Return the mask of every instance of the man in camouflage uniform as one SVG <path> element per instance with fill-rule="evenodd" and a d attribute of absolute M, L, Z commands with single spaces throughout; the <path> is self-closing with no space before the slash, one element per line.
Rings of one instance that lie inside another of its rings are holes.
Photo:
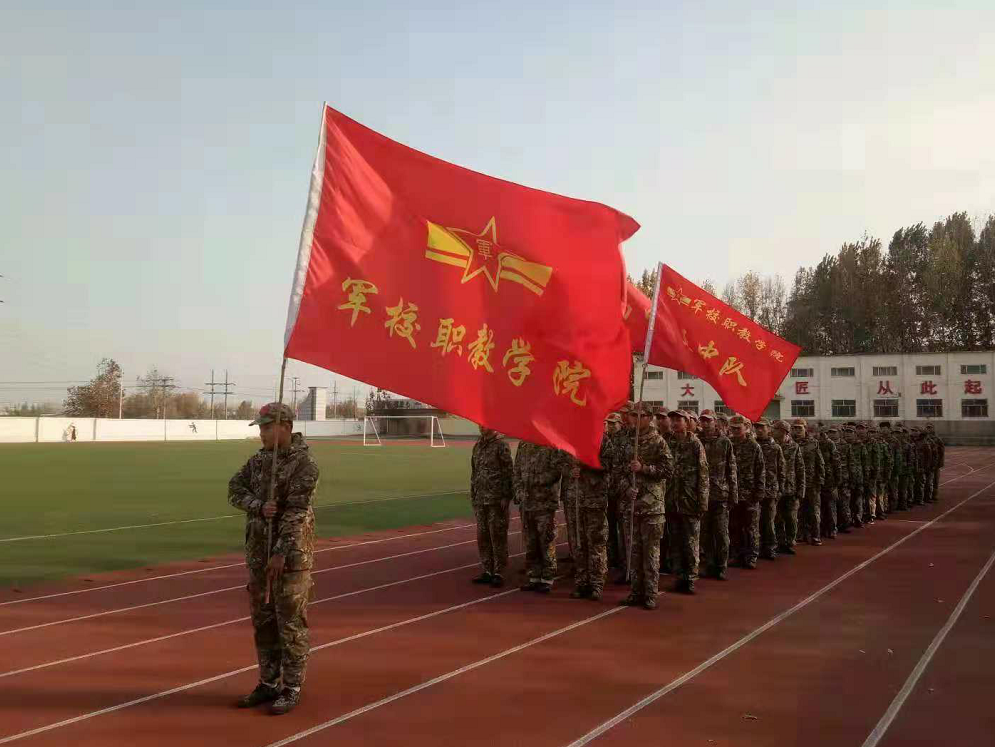
<path fill-rule="evenodd" d="M 901 444 L 897 434 L 893 432 L 889 421 L 881 421 L 879 427 L 890 453 L 890 461 L 891 469 L 885 487 L 887 492 L 888 508 L 889 512 L 900 510 L 899 491 L 900 476 L 903 468 L 903 458 Z"/>
<path fill-rule="evenodd" d="M 716 423 L 719 434 L 720 435 L 730 439 L 729 430 L 729 416 L 723 413 L 716 414 Z"/>
<path fill-rule="evenodd" d="M 707 573 L 719 580 L 726 580 L 726 570 L 728 566 L 730 544 L 729 523 L 730 504 L 735 502 L 738 492 L 737 468 L 732 442 L 720 434 L 714 413 L 706 409 L 700 416 L 702 427 L 701 441 L 705 447 L 708 463 L 709 487 L 709 498 L 708 509 L 701 524 L 700 534 L 701 560 L 707 566 Z"/>
<path fill-rule="evenodd" d="M 513 497 L 513 463 L 509 446 L 496 431 L 480 426 L 480 438 L 474 446 L 471 459 L 470 497 L 476 520 L 478 553 L 483 573 L 471 580 L 477 584 L 489 584 L 496 589 L 504 586 L 503 574 L 508 562 L 508 543 L 509 507 Z"/>
<path fill-rule="evenodd" d="M 571 460 L 566 454 L 554 448 L 521 440 L 515 458 L 513 483 L 516 496 L 524 509 L 523 530 L 525 535 L 527 582 L 520 588 L 524 591 L 550 592 L 557 570 L 556 547 L 557 528 L 556 517 L 562 484 L 570 478 Z"/>
<path fill-rule="evenodd" d="M 889 443 L 884 432 L 878 429 L 874 434 L 878 452 L 878 460 L 879 468 L 878 475 L 877 494 L 878 518 L 884 520 L 891 509 L 889 501 L 891 476 L 894 469 L 894 457 Z"/>
<path fill-rule="evenodd" d="M 654 411 L 654 424 L 672 454 L 675 446 L 675 436 L 669 416 L 670 411 L 663 407 L 657 407 Z M 671 561 L 671 554 L 669 548 L 670 533 L 665 529 L 660 541 L 660 573 L 670 574 L 672 570 Z"/>
<path fill-rule="evenodd" d="M 666 530 L 669 535 L 669 547 L 671 555 L 671 565 L 675 578 L 675 591 L 688 594 L 694 594 L 694 583 L 698 576 L 700 547 L 700 522 L 709 505 L 709 467 L 705 448 L 699 439 L 687 429 L 690 418 L 678 411 L 672 411 L 670 415 L 673 435 L 673 474 L 666 487 Z"/>
<path fill-rule="evenodd" d="M 934 449 L 934 460 L 933 479 L 931 497 L 933 502 L 939 501 L 939 481 L 940 471 L 945 465 L 945 445 L 941 438 L 936 435 L 934 426 L 930 423 L 926 427 L 928 437 L 933 441 Z"/>
<path fill-rule="evenodd" d="M 857 466 L 855 462 L 852 446 L 849 436 L 854 430 L 848 425 L 830 428 L 828 434 L 836 447 L 840 463 L 839 483 L 837 488 L 836 507 L 837 529 L 839 533 L 847 534 L 851 532 L 852 517 L 851 510 L 851 498 Z"/>
<path fill-rule="evenodd" d="M 851 525 L 855 528 L 862 528 L 864 524 L 865 508 L 864 496 L 865 494 L 864 483 L 868 460 L 865 445 L 861 439 L 860 430 L 857 423 L 850 423 L 846 438 L 849 444 L 854 464 L 855 474 L 851 476 Z"/>
<path fill-rule="evenodd" d="M 607 562 L 609 568 L 618 568 L 622 565 L 619 556 L 618 505 L 616 497 L 615 480 L 616 468 L 614 462 L 605 476 L 605 480 L 607 500 L 606 512 L 607 526 Z M 613 456 L 619 451 L 619 434 L 622 429 L 622 418 L 620 414 L 612 413 L 607 420 L 607 431 L 611 444 L 611 452 Z"/>
<path fill-rule="evenodd" d="M 938 471 L 939 455 L 938 441 L 930 431 L 931 424 L 927 424 L 924 428 L 923 440 L 927 444 L 929 453 L 929 460 L 924 481 L 924 503 L 930 503 L 934 502 L 933 494 L 934 478 Z"/>
<path fill-rule="evenodd" d="M 914 473 L 916 466 L 916 451 L 909 431 L 904 425 L 900 424 L 895 428 L 898 433 L 902 449 L 903 470 L 900 476 L 899 487 L 899 509 L 905 511 L 910 509 L 914 501 L 913 495 Z"/>
<path fill-rule="evenodd" d="M 880 455 L 871 435 L 868 434 L 868 429 L 864 423 L 858 423 L 857 428 L 858 439 L 862 442 L 864 449 L 864 468 L 863 523 L 868 524 L 873 524 L 877 515 L 877 507 L 876 494 L 878 475 L 880 467 Z"/>
<path fill-rule="evenodd" d="M 807 421 L 803 418 L 795 418 L 791 424 L 791 435 L 800 447 L 806 475 L 805 492 L 800 502 L 800 531 L 799 540 L 814 546 L 822 545 L 820 535 L 821 503 L 821 490 L 825 479 L 826 467 L 818 441 L 807 434 Z"/>
<path fill-rule="evenodd" d="M 782 487 L 785 483 L 787 466 L 782 448 L 771 434 L 770 420 L 762 417 L 754 425 L 756 432 L 756 440 L 762 451 L 765 467 L 765 484 L 764 495 L 760 505 L 760 557 L 773 561 L 776 557 L 777 539 L 775 525 L 775 519 Z"/>
<path fill-rule="evenodd" d="M 602 468 L 597 470 L 574 459 L 573 475 L 576 493 L 575 498 L 578 512 L 577 549 L 575 556 L 575 590 L 570 596 L 575 599 L 586 598 L 596 601 L 601 600 L 607 571 L 607 513 L 609 478 L 613 471 L 615 442 L 609 431 L 610 425 L 606 420 L 606 431 L 602 438 L 599 456 Z"/>
<path fill-rule="evenodd" d="M 236 704 L 243 709 L 270 702 L 270 712 L 279 715 L 289 712 L 298 704 L 310 650 L 307 609 L 312 593 L 311 570 L 313 566 L 314 523 L 313 498 L 319 479 L 319 471 L 301 434 L 293 432 L 293 411 L 287 404 L 271 403 L 263 407 L 251 425 L 259 425 L 262 447 L 229 481 L 228 504 L 246 513 L 245 551 L 249 577 L 248 589 L 260 679 L 256 688 Z M 277 454 L 276 484 L 273 500 L 268 500 L 274 457 L 274 448 Z"/>
<path fill-rule="evenodd" d="M 924 505 L 926 501 L 926 484 L 927 476 L 930 475 L 932 460 L 932 451 L 930 445 L 925 437 L 925 432 L 916 426 L 913 430 L 913 438 L 916 450 L 915 494 L 917 505 Z"/>
<path fill-rule="evenodd" d="M 828 430 L 824 427 L 815 427 L 813 431 L 813 438 L 817 438 L 826 468 L 826 479 L 821 491 L 820 500 L 821 537 L 836 539 L 838 526 L 837 506 L 838 490 L 843 480 L 841 459 L 835 443 L 830 437 Z"/>
<path fill-rule="evenodd" d="M 777 420 L 774 424 L 773 431 L 774 437 L 781 448 L 785 461 L 785 477 L 780 489 L 777 512 L 775 516 L 775 530 L 777 541 L 777 552 L 789 555 L 795 555 L 794 545 L 796 541 L 799 503 L 800 497 L 804 495 L 806 479 L 804 460 L 800 447 L 789 435 L 790 426 L 785 420 Z"/>
<path fill-rule="evenodd" d="M 638 444 L 629 463 L 629 474 L 635 476 L 634 484 L 627 493 L 626 516 L 632 516 L 631 531 L 627 535 L 631 560 L 630 565 L 632 589 L 630 595 L 620 603 L 625 606 L 643 605 L 648 610 L 656 609 L 659 580 L 659 561 L 660 541 L 665 525 L 665 497 L 666 483 L 673 473 L 673 460 L 670 450 L 656 428 L 652 426 L 653 416 L 644 402 L 638 417 Z"/>
<path fill-rule="evenodd" d="M 729 419 L 733 448 L 737 464 L 738 497 L 730 518 L 731 553 L 734 565 L 750 569 L 756 568 L 760 544 L 760 505 L 765 496 L 766 475 L 763 452 L 758 442 L 748 435 L 746 418 L 738 414 Z"/>
<path fill-rule="evenodd" d="M 628 559 L 628 534 L 630 518 L 628 507 L 632 504 L 628 500 L 628 493 L 632 483 L 632 475 L 629 465 L 633 458 L 634 438 L 638 423 L 634 402 L 630 401 L 622 409 L 623 423 L 615 438 L 613 473 L 611 477 L 611 498 L 614 502 L 617 518 L 618 566 L 621 572 L 615 583 L 619 585 L 629 585 L 627 565 Z"/>

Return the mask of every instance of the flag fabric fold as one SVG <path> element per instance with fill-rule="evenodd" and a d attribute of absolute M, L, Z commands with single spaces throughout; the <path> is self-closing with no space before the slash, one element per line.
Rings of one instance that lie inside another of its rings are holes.
<path fill-rule="evenodd" d="M 708 382 L 720 395 L 725 405 L 754 420 L 760 417 L 800 353 L 799 347 L 777 336 L 688 280 L 667 265 L 662 265 L 655 329 L 648 364 L 691 373 Z M 642 350 L 646 338 L 651 302 L 638 288 L 629 282 L 624 314 L 633 350 Z"/>
<path fill-rule="evenodd" d="M 607 206 L 535 190 L 465 169 L 401 145 L 325 106 L 287 323 L 284 355 L 402 394 L 516 437 L 560 448 L 596 466 L 605 414 L 627 398 L 630 361 L 629 336 L 622 318 L 625 275 L 619 245 L 639 228 L 633 219 Z"/>

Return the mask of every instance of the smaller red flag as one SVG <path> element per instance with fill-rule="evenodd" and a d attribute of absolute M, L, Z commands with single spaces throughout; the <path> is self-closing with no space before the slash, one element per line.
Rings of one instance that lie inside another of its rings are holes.
<path fill-rule="evenodd" d="M 667 265 L 663 265 L 654 334 L 648 363 L 693 374 L 712 385 L 727 406 L 753 420 L 760 417 L 800 353 L 799 347 L 777 336 L 680 275 Z M 630 282 L 624 315 L 634 350 L 642 350 L 646 339 L 651 301 Z"/>

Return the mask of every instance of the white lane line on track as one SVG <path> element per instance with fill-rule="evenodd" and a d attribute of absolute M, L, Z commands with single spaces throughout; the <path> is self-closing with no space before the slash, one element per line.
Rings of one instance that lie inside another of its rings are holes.
<path fill-rule="evenodd" d="M 847 579 L 953 512 L 974 498 L 995 485 L 995 480 L 961 501 L 929 522 L 911 532 L 856 566 L 825 586 L 775 617 L 675 680 L 655 691 L 617 715 L 568 745 L 568 747 L 582 747 L 658 700 L 749 643 L 763 633 L 815 601 Z"/>
<path fill-rule="evenodd" d="M 233 563 L 143 578 L 69 591 L 5 601 L 0 603 L 0 607 L 54 598 L 81 594 L 153 581 L 173 578 L 245 566 L 244 562 Z M 338 551 L 369 545 L 465 529 L 475 529 L 476 524 L 463 524 L 457 526 L 393 536 L 332 547 L 317 549 L 314 554 Z M 511 516 L 510 521 L 520 520 L 518 516 Z"/>
<path fill-rule="evenodd" d="M 583 626 L 624 611 L 624 607 L 615 607 L 605 611 L 550 632 L 519 645 L 464 666 L 357 709 L 268 745 L 265 747 L 281 747 L 316 733 L 423 690 L 526 649 Z"/>
<path fill-rule="evenodd" d="M 84 714 L 65 720 L 1 738 L 0 744 L 4 744 L 121 710 L 165 697 L 257 669 L 258 665 L 254 664 L 191 683 Z M 518 592 L 518 588 L 470 601 L 352 635 L 312 647 L 311 653 L 350 642 L 436 617 Z M 616 608 L 608 612 L 617 612 L 623 608 Z M 519 553 L 509 557 L 518 557 L 524 553 Z M 558 543 L 558 548 L 567 543 Z"/>
<path fill-rule="evenodd" d="M 86 535 L 129 530 L 220 520 L 240 517 L 244 517 L 245 513 L 236 513 L 214 516 L 132 525 L 49 534 L 0 538 L 0 543 L 8 543 L 31 540 L 59 538 L 81 535 Z M 365 500 L 313 505 L 314 510 L 347 506 L 362 505 L 389 501 L 466 494 L 466 489 L 410 495 L 392 496 L 384 496 Z"/>
<path fill-rule="evenodd" d="M 243 622 L 249 620 L 249 615 L 238 618 L 180 631 L 109 648 L 0 673 L 0 679 L 42 669 L 113 653 L 201 632 Z M 311 606 L 326 602 L 339 600 L 404 584 L 475 567 L 480 563 L 472 563 L 366 588 L 343 593 L 319 599 L 310 603 Z M 522 557 L 523 553 L 510 554 L 508 558 Z M 558 543 L 558 547 L 566 543 Z M 564 527 L 565 523 L 557 526 Z"/>
<path fill-rule="evenodd" d="M 956 623 L 979 585 L 995 561 L 995 552 L 993 552 L 960 600 L 945 624 L 938 632 L 897 694 L 880 720 L 863 743 L 862 747 L 876 747 L 892 723 L 947 635 Z"/>

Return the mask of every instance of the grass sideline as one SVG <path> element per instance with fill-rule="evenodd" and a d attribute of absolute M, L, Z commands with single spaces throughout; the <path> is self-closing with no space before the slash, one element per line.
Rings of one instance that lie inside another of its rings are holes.
<path fill-rule="evenodd" d="M 18 587 L 85 574 L 141 567 L 238 551 L 243 547 L 244 525 L 240 514 L 227 504 L 227 482 L 259 445 L 249 440 L 190 443 L 9 444 L 0 446 L 0 472 L 5 479 L 0 539 L 184 520 L 233 514 L 233 518 L 63 537 L 0 542 L 0 588 Z M 310 446 L 322 474 L 315 501 L 318 537 L 344 536 L 473 516 L 467 495 L 470 450 L 461 445 L 437 450 L 421 444 L 401 443 L 375 447 L 332 441 L 314 441 Z"/>

